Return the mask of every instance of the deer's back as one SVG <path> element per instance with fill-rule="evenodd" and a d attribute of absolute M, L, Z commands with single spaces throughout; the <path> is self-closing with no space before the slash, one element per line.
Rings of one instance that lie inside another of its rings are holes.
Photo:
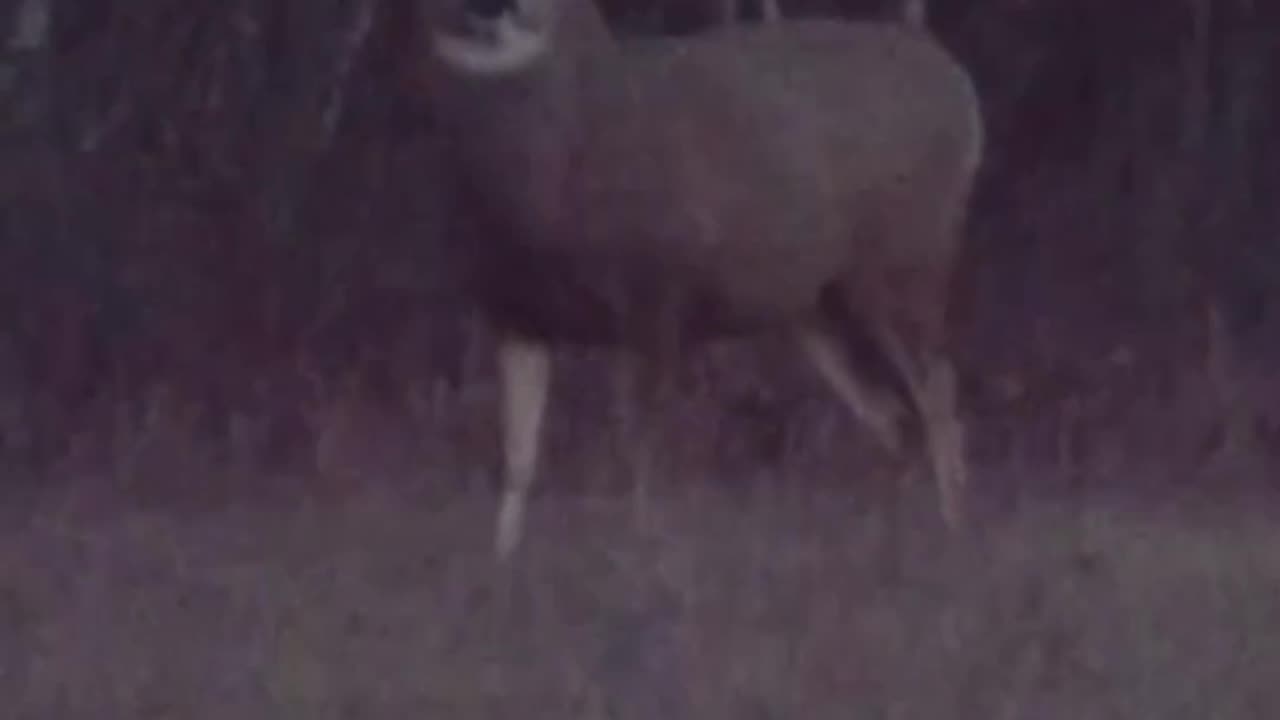
<path fill-rule="evenodd" d="M 965 183 L 975 128 L 973 89 L 962 69 L 924 34 L 895 26 L 795 20 L 777 25 L 727 29 L 693 42 L 673 41 L 628 54 L 619 72 L 601 72 L 583 170 L 588 181 L 574 216 L 589 242 L 646 257 L 734 294 L 739 302 L 764 305 L 807 301 L 822 279 L 844 267 L 877 261 L 865 244 L 879 241 L 869 231 L 894 220 L 884 214 L 895 206 L 903 213 L 926 212 L 939 193 Z"/>

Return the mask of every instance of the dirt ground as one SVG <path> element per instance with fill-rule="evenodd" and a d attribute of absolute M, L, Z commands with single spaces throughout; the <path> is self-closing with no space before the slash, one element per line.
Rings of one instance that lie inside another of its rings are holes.
<path fill-rule="evenodd" d="M 1280 523 L 1260 506 L 1125 508 L 1119 503 L 1039 501 L 989 519 L 971 537 L 947 537 L 920 513 L 903 539 L 901 577 L 885 579 L 878 511 L 861 508 L 850 493 L 817 489 L 734 492 L 705 489 L 661 492 L 641 520 L 626 500 L 544 495 L 534 503 L 527 542 L 516 566 L 504 571 L 488 555 L 494 499 L 483 492 L 430 500 L 378 489 L 337 501 L 265 506 L 248 503 L 199 512 L 98 506 L 55 493 L 0 509 L 0 697 L 13 720 L 64 718 L 759 718 L 1280 718 Z"/>

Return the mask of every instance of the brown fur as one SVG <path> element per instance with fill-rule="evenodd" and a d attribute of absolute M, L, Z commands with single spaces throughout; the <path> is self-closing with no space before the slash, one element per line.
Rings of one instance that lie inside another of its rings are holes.
<path fill-rule="evenodd" d="M 434 87 L 438 110 L 446 124 L 459 204 L 473 225 L 466 242 L 476 297 L 500 332 L 527 345 L 563 342 L 629 347 L 646 355 L 722 337 L 786 326 L 846 345 L 854 334 L 898 374 L 893 401 L 850 359 L 843 374 L 865 386 L 861 397 L 840 393 L 852 406 L 876 404 L 863 418 L 911 408 L 921 417 L 945 497 L 963 482 L 962 443 L 954 408 L 954 380 L 946 358 L 945 321 L 950 279 L 983 140 L 978 100 L 966 73 L 929 34 L 905 25 L 808 20 L 733 26 L 708 34 L 619 48 L 588 0 L 563 0 L 548 54 L 523 71 L 502 77 L 474 77 L 445 65 Z M 881 427 L 887 444 L 895 444 L 896 433 Z"/>

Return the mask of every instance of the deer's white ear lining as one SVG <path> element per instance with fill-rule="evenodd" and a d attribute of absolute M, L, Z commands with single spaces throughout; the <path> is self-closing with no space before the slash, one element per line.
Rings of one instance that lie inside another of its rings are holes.
<path fill-rule="evenodd" d="M 483 33 L 472 36 L 462 36 L 440 31 L 435 32 L 433 38 L 434 52 L 446 63 L 462 71 L 477 75 L 502 75 L 517 72 L 526 68 L 545 53 L 548 44 L 545 32 L 525 27 L 517 23 L 509 12 L 493 22 L 492 35 Z"/>

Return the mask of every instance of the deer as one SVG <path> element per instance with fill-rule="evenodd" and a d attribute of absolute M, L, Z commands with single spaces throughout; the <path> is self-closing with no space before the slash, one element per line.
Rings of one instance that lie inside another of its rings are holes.
<path fill-rule="evenodd" d="M 919 458 L 932 472 L 945 527 L 964 527 L 968 468 L 947 326 L 952 281 L 985 139 L 980 103 L 969 73 L 936 38 L 914 23 L 817 18 L 731 24 L 707 33 L 639 45 L 619 42 L 592 0 L 454 0 L 427 18 L 430 46 L 424 83 L 446 140 L 444 162 L 463 227 L 466 287 L 495 334 L 501 409 L 502 488 L 493 535 L 495 556 L 509 561 L 522 541 L 528 497 L 536 476 L 556 346 L 598 347 L 615 351 L 653 378 L 680 356 L 716 341 L 781 332 L 808 361 L 836 397 L 891 456 Z"/>

